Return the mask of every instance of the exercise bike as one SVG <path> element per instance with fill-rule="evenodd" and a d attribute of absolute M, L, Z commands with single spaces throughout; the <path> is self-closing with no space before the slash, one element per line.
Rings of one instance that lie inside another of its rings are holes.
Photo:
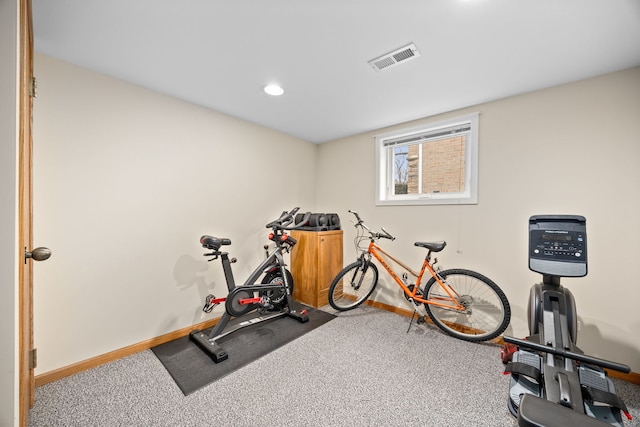
<path fill-rule="evenodd" d="M 211 294 L 206 297 L 203 311 L 208 313 L 221 303 L 225 303 L 225 311 L 209 335 L 198 329 L 190 333 L 190 339 L 217 363 L 228 359 L 228 353 L 218 344 L 218 340 L 243 328 L 280 317 L 288 316 L 302 323 L 309 321 L 306 310 L 297 311 L 292 309 L 293 279 L 284 261 L 283 255 L 296 244 L 296 240 L 284 231 L 298 228 L 294 225 L 290 227 L 299 208 L 296 207 L 289 212 L 285 212 L 278 218 L 265 226 L 272 229 L 268 238 L 276 245 L 270 253 L 265 245 L 266 258 L 251 274 L 242 286 L 236 286 L 231 266 L 237 258 L 230 259 L 228 252 L 221 252 L 220 248 L 231 244 L 230 239 L 204 235 L 200 239 L 201 246 L 213 252 L 203 254 L 211 259 L 207 261 L 221 260 L 229 293 L 226 297 L 218 298 Z M 255 310 L 260 316 L 241 322 L 226 330 L 230 320 L 244 315 Z M 306 214 L 301 223 L 307 222 L 309 214 Z M 257 283 L 261 276 L 261 282 Z"/>
<path fill-rule="evenodd" d="M 587 252 L 586 219 L 581 216 L 559 215 L 540 215 L 529 218 L 529 269 L 543 275 L 542 282 L 531 287 L 528 308 L 528 322 L 530 336 L 523 340 L 505 336 L 504 341 L 508 343 L 502 350 L 501 355 L 506 366 L 505 373 L 511 373 L 508 404 L 509 411 L 518 418 L 518 425 L 522 427 L 583 426 L 623 426 L 621 412 L 631 419 L 625 404 L 615 393 L 614 385 L 603 368 L 629 373 L 631 369 L 625 365 L 589 356 L 576 346 L 577 332 L 577 315 L 575 301 L 571 292 L 560 284 L 561 277 L 582 277 L 587 275 Z"/>

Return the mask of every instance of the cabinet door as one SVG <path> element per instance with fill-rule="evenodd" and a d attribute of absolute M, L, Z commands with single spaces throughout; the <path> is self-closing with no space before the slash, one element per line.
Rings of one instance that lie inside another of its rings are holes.
<path fill-rule="evenodd" d="M 329 287 L 333 279 L 343 267 L 342 253 L 343 249 L 342 238 L 343 232 L 339 230 L 325 231 L 321 232 L 293 230 L 291 234 L 298 241 L 291 252 L 291 271 L 294 278 L 294 299 L 311 306 L 318 307 L 328 304 L 327 296 Z"/>
<path fill-rule="evenodd" d="M 297 243 L 292 250 L 291 255 L 291 272 L 294 279 L 294 299 L 308 305 L 316 306 L 317 284 L 317 277 L 316 277 L 318 258 L 318 252 L 317 237 L 316 233 L 300 231 L 292 231 L 291 236 L 297 240 Z"/>
<path fill-rule="evenodd" d="M 317 302 L 318 306 L 322 306 L 328 304 L 328 291 L 333 278 L 342 270 L 343 256 L 342 231 L 329 234 L 319 236 L 319 251 L 318 275 L 317 279 L 318 283 L 318 298 Z"/>

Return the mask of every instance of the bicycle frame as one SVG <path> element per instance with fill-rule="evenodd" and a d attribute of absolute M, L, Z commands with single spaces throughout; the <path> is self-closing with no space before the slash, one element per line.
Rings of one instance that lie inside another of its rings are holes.
<path fill-rule="evenodd" d="M 467 309 L 457 301 L 458 294 L 445 284 L 439 275 L 435 270 L 430 260 L 431 250 L 424 259 L 420 272 L 415 272 L 404 263 L 394 257 L 376 244 L 374 239 L 370 239 L 370 243 L 366 252 L 376 258 L 376 259 L 392 277 L 396 283 L 400 286 L 407 297 L 418 303 L 429 304 L 444 308 L 460 311 Z M 425 270 L 434 278 L 441 288 L 445 291 L 449 298 L 429 299 L 424 298 L 418 294 Z M 416 279 L 413 290 L 410 289 L 380 254 L 384 254 L 387 257 L 394 263 L 402 267 L 412 274 Z"/>
<path fill-rule="evenodd" d="M 340 311 L 352 310 L 370 298 L 378 283 L 380 267 L 386 270 L 400 288 L 403 295 L 413 307 L 414 314 L 421 313 L 417 323 L 422 323 L 428 317 L 438 327 L 447 334 L 460 339 L 473 342 L 487 341 L 496 338 L 507 328 L 510 318 L 510 308 L 506 295 L 491 279 L 475 271 L 458 268 L 443 270 L 435 266 L 438 262 L 437 258 L 431 258 L 432 254 L 442 251 L 446 246 L 446 241 L 417 241 L 414 245 L 428 250 L 419 271 L 415 271 L 381 247 L 378 243 L 378 239 L 396 240 L 382 226 L 378 232 L 370 229 L 355 211 L 348 210 L 355 216 L 356 235 L 354 239 L 357 255 L 357 260 L 343 268 L 333 279 L 328 290 L 328 300 L 333 309 Z M 416 278 L 414 283 L 408 278 L 409 274 Z"/>

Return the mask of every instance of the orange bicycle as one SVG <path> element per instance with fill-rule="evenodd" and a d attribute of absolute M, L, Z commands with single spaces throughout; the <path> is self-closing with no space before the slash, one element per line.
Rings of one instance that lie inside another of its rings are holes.
<path fill-rule="evenodd" d="M 381 232 L 375 232 L 365 225 L 357 212 L 349 210 L 356 218 L 355 226 L 358 231 L 355 240 L 356 250 L 360 253 L 357 260 L 343 269 L 333 280 L 329 289 L 328 299 L 331 306 L 338 311 L 350 310 L 360 305 L 370 297 L 378 282 L 378 269 L 372 261 L 374 257 L 393 278 L 403 291 L 405 298 L 414 306 L 414 311 L 422 314 L 421 321 L 427 316 L 443 331 L 449 335 L 467 341 L 477 342 L 490 340 L 500 335 L 508 326 L 511 313 L 508 301 L 504 293 L 492 280 L 474 271 L 462 269 L 451 269 L 442 271 L 436 266 L 437 258 L 431 261 L 431 254 L 442 251 L 446 245 L 446 241 L 434 242 L 416 242 L 415 246 L 422 247 L 428 250 L 420 271 L 416 272 L 381 248 L 376 242 L 382 238 L 395 240 L 383 227 Z M 399 276 L 390 265 L 391 261 L 407 271 Z M 420 285 L 426 272 L 431 276 L 424 286 Z M 416 278 L 415 283 L 408 283 L 409 273 Z M 368 239 L 370 243 L 366 247 L 362 244 Z"/>

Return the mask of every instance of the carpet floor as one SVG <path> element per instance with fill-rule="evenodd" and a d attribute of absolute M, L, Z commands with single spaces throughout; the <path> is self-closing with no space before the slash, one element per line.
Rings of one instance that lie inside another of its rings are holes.
<path fill-rule="evenodd" d="M 517 424 L 507 407 L 509 377 L 504 375 L 498 346 L 468 343 L 446 336 L 433 326 L 413 324 L 408 333 L 409 319 L 395 314 L 369 307 L 361 307 L 349 312 L 339 313 L 335 319 L 188 396 L 183 394 L 159 360 L 148 350 L 37 388 L 35 406 L 30 412 L 29 426 L 237 426 L 468 426 L 513 427 Z M 640 386 L 614 379 L 617 393 L 627 404 L 635 420 L 625 423 L 626 427 L 640 427 Z"/>

